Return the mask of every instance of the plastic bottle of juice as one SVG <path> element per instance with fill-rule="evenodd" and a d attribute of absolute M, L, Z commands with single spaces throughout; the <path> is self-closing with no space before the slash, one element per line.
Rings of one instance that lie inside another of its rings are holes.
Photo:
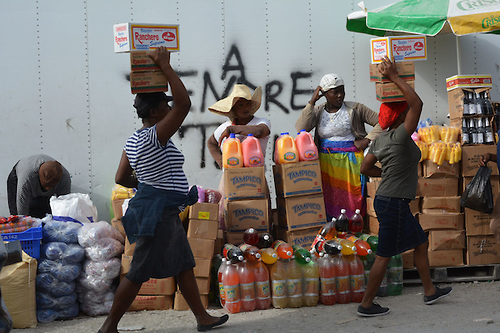
<path fill-rule="evenodd" d="M 342 251 L 342 246 L 340 242 L 339 243 L 337 239 L 333 239 L 331 240 L 327 240 L 324 245 L 324 250 L 328 255 L 329 253 L 330 258 L 332 258 L 332 256 L 336 256 L 338 254 Z"/>
<path fill-rule="evenodd" d="M 303 247 L 296 245 L 292 245 L 293 250 L 293 254 L 295 259 L 299 265 L 305 265 L 312 261 L 310 252 L 303 248 Z"/>
<path fill-rule="evenodd" d="M 319 156 L 317 147 L 314 142 L 312 135 L 308 132 L 304 130 L 301 130 L 295 139 L 295 143 L 297 148 L 300 161 L 306 161 L 317 160 Z"/>
<path fill-rule="evenodd" d="M 244 243 L 251 245 L 257 245 L 257 244 L 259 241 L 259 235 L 256 229 L 252 228 L 247 228 L 249 229 L 246 229 L 243 235 L 243 239 Z"/>
<path fill-rule="evenodd" d="M 291 258 L 293 254 L 293 250 L 292 246 L 285 242 L 281 240 L 277 240 L 272 244 L 273 248 L 277 251 L 278 257 L 281 259 L 286 260 Z"/>
<path fill-rule="evenodd" d="M 350 282 L 350 289 L 351 301 L 360 303 L 362 301 L 365 289 L 365 285 L 364 268 L 363 264 L 357 255 L 355 254 L 349 256 L 345 256 L 349 264 Z"/>
<path fill-rule="evenodd" d="M 271 247 L 274 240 L 273 239 L 272 235 L 268 233 L 262 233 L 264 234 L 260 234 L 259 237 L 257 245 L 260 249 Z"/>
<path fill-rule="evenodd" d="M 402 256 L 399 254 L 392 257 L 391 258 L 388 264 L 388 270 L 387 291 L 389 296 L 394 296 L 402 294 L 403 284 L 403 267 Z"/>
<path fill-rule="evenodd" d="M 319 298 L 320 280 L 319 269 L 318 264 L 314 261 L 310 261 L 305 264 L 300 266 L 302 270 L 303 280 L 303 305 L 308 306 L 314 306 L 318 304 Z"/>
<path fill-rule="evenodd" d="M 288 132 L 284 132 L 286 133 L 281 133 L 280 137 L 277 140 L 277 155 L 278 159 L 276 163 L 278 164 L 293 163 L 299 161 L 298 155 L 298 151 L 294 140 L 292 136 L 290 136 Z"/>
<path fill-rule="evenodd" d="M 350 291 L 349 280 L 350 276 L 349 271 L 349 265 L 345 258 L 344 258 L 342 254 L 338 254 L 336 257 L 335 255 L 333 260 L 335 268 L 336 278 L 337 303 L 341 304 L 345 304 L 350 302 Z"/>
<path fill-rule="evenodd" d="M 320 230 L 318 233 L 311 246 L 311 250 L 318 255 L 322 252 L 323 252 L 324 246 L 325 241 L 333 239 L 336 235 L 336 231 L 335 227 L 336 219 L 332 217 L 332 220 L 324 225 Z"/>
<path fill-rule="evenodd" d="M 336 225 L 335 223 L 337 233 L 337 237 L 342 238 L 349 232 L 349 220 L 346 214 L 346 210 L 345 209 L 341 209 L 341 213 L 340 214 L 337 218 Z"/>
<path fill-rule="evenodd" d="M 270 285 L 269 276 L 269 272 L 265 264 L 261 260 L 256 262 L 252 263 L 251 267 L 255 278 L 255 287 L 256 305 L 256 309 L 261 310 L 267 309 L 271 307 Z"/>
<path fill-rule="evenodd" d="M 342 245 L 341 254 L 346 255 L 351 255 L 355 253 L 356 251 L 356 247 L 353 242 L 347 239 L 339 238 L 337 238 L 337 241 Z"/>
<path fill-rule="evenodd" d="M 349 222 L 349 230 L 352 234 L 356 235 L 362 232 L 363 228 L 363 218 L 360 213 L 362 212 L 358 209 L 357 210 L 356 208 L 355 213 L 352 217 Z"/>
<path fill-rule="evenodd" d="M 319 269 L 320 279 L 320 302 L 325 305 L 334 305 L 336 302 L 336 288 L 335 267 L 331 258 L 328 254 L 323 254 L 317 261 Z"/>
<path fill-rule="evenodd" d="M 243 252 L 244 257 L 247 262 L 253 262 L 257 261 L 261 258 L 261 254 L 259 253 L 259 249 L 255 246 L 244 243 L 239 246 L 239 247 Z"/>
<path fill-rule="evenodd" d="M 302 302 L 303 290 L 302 271 L 300 267 L 295 260 L 291 260 L 286 263 L 286 278 L 288 301 L 288 306 L 293 308 L 302 307 Z"/>
<path fill-rule="evenodd" d="M 245 167 L 255 167 L 264 165 L 264 157 L 259 140 L 251 134 L 248 134 L 246 139 L 242 143 L 243 163 Z"/>
<path fill-rule="evenodd" d="M 246 312 L 255 310 L 256 305 L 255 294 L 255 279 L 252 270 L 248 266 L 246 261 L 237 264 L 237 269 L 239 281 L 240 289 L 240 297 L 241 311 Z"/>
<path fill-rule="evenodd" d="M 225 301 L 225 296 L 222 278 L 223 275 L 225 270 L 227 270 L 227 266 L 230 264 L 227 260 L 226 258 L 222 258 L 222 262 L 219 268 L 217 273 L 218 279 L 219 293 L 220 303 L 222 307 L 224 307 Z"/>
<path fill-rule="evenodd" d="M 227 243 L 224 245 L 223 252 L 223 257 L 232 262 L 232 263 L 241 262 L 244 260 L 244 255 L 242 250 L 238 247 L 232 244 Z"/>
<path fill-rule="evenodd" d="M 275 308 L 284 308 L 288 307 L 287 288 L 287 276 L 285 264 L 282 260 L 278 260 L 271 266 L 270 273 L 271 278 L 272 298 L 272 303 Z"/>
<path fill-rule="evenodd" d="M 356 252 L 359 256 L 363 257 L 371 253 L 372 253 L 372 251 L 369 244 L 365 241 L 355 236 L 351 236 L 346 239 L 354 243 L 354 244 L 356 248 Z"/>
<path fill-rule="evenodd" d="M 238 274 L 236 268 L 233 264 L 227 264 L 227 270 L 223 271 L 222 278 L 224 293 L 225 302 L 224 307 L 228 312 L 233 313 L 238 313 L 241 309 L 240 296 L 239 279 Z"/>
<path fill-rule="evenodd" d="M 229 138 L 226 139 L 223 144 L 222 156 L 223 166 L 224 168 L 228 168 L 243 167 L 243 157 L 242 148 L 240 140 L 236 137 L 234 133 L 231 133 Z"/>
<path fill-rule="evenodd" d="M 272 248 L 268 247 L 269 248 L 264 248 L 260 250 L 261 258 L 261 259 L 265 264 L 270 265 L 274 264 L 278 259 L 277 251 Z"/>

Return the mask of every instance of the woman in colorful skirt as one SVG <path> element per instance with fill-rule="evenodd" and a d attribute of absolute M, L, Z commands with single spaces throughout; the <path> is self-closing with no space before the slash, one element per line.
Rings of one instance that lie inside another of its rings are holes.
<path fill-rule="evenodd" d="M 344 102 L 345 94 L 344 81 L 338 74 L 327 74 L 321 79 L 320 84 L 315 90 L 311 99 L 304 108 L 295 125 L 297 131 L 304 129 L 308 131 L 315 129 L 314 139 L 318 148 L 322 177 L 323 192 L 327 217 L 328 221 L 340 214 L 341 209 L 345 209 L 349 218 L 353 215 L 356 209 L 360 209 L 364 217 L 366 209 L 364 196 L 366 189 L 366 177 L 360 173 L 360 167 L 364 157 L 364 151 L 370 143 L 381 131 L 378 121 L 378 114 L 374 111 L 362 104 L 354 102 Z M 375 127 L 369 134 L 365 128 L 365 123 Z M 319 105 L 315 103 L 324 95 L 326 102 Z"/>

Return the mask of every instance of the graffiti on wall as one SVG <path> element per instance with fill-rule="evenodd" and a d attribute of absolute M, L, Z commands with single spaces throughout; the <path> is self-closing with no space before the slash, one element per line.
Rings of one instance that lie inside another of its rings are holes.
<path fill-rule="evenodd" d="M 226 60 L 222 66 L 222 73 L 219 80 L 226 82 L 226 84 L 222 91 L 217 91 L 214 82 L 213 74 L 207 70 L 203 72 L 203 87 L 198 107 L 194 111 L 203 113 L 208 111 L 208 107 L 207 100 L 219 100 L 228 96 L 234 84 L 244 84 L 255 90 L 257 86 L 247 79 L 245 73 L 245 65 L 237 45 L 232 45 L 227 55 Z M 276 79 L 272 79 L 265 83 L 263 91 L 264 95 L 263 100 L 263 106 L 265 111 L 269 111 L 271 108 L 276 109 L 285 114 L 290 114 L 291 111 L 302 110 L 305 105 L 297 102 L 300 96 L 306 95 L 310 96 L 314 90 L 308 89 L 300 89 L 300 80 L 310 79 L 312 72 L 303 72 L 298 71 L 290 73 L 291 85 L 290 97 L 288 101 L 283 97 L 284 95 L 285 82 Z M 199 123 L 193 124 L 184 124 L 179 131 L 179 136 L 181 140 L 191 130 L 197 131 L 200 139 L 200 168 L 206 168 L 206 151 L 205 146 L 208 139 L 215 128 L 221 123 L 204 123 L 202 119 Z M 197 70 L 178 71 L 180 78 L 196 77 L 200 74 Z M 187 89 L 189 94 L 195 102 L 197 98 L 192 90 Z M 309 83 L 301 85 L 310 85 Z M 216 167 L 217 163 L 213 162 Z"/>

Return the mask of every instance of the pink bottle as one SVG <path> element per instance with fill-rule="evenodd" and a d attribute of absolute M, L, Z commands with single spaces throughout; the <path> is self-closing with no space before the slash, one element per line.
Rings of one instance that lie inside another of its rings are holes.
<path fill-rule="evenodd" d="M 256 299 L 256 309 L 262 310 L 267 309 L 271 307 L 270 283 L 269 276 L 269 272 L 265 264 L 261 261 L 258 261 L 251 264 L 251 268 L 254 274 L 255 279 Z"/>
<path fill-rule="evenodd" d="M 264 165 L 264 157 L 259 140 L 251 134 L 248 134 L 247 138 L 242 142 L 243 160 L 245 167 L 255 167 Z"/>
<path fill-rule="evenodd" d="M 251 311 L 255 310 L 256 305 L 255 292 L 255 279 L 254 275 L 252 271 L 246 261 L 237 264 L 237 270 L 239 281 L 240 293 L 241 312 Z"/>
<path fill-rule="evenodd" d="M 295 139 L 300 161 L 306 161 L 317 160 L 319 156 L 318 151 L 311 134 L 305 130 L 301 130 Z"/>
<path fill-rule="evenodd" d="M 349 267 L 349 281 L 350 289 L 351 301 L 359 303 L 362 301 L 364 294 L 365 289 L 364 278 L 364 268 L 363 264 L 357 255 L 354 254 L 346 257 Z"/>
<path fill-rule="evenodd" d="M 320 302 L 325 305 L 334 305 L 336 302 L 336 276 L 334 263 L 328 254 L 323 254 L 317 261 L 319 266 L 320 280 L 321 287 L 320 298 Z"/>

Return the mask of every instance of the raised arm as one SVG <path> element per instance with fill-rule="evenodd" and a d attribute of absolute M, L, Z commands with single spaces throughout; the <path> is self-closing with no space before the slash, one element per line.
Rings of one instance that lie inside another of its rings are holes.
<path fill-rule="evenodd" d="M 385 57 L 382 62 L 379 66 L 380 73 L 392 81 L 400 89 L 404 96 L 409 106 L 409 109 L 405 119 L 404 124 L 405 128 L 409 135 L 412 135 L 416 129 L 419 121 L 423 106 L 423 102 L 415 91 L 408 83 L 398 76 L 397 71 L 395 65 L 389 58 Z"/>

